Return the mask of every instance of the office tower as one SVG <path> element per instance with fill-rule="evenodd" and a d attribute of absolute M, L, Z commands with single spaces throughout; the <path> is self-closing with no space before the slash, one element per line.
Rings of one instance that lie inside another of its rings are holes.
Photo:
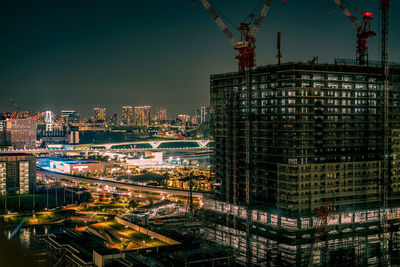
<path fill-rule="evenodd" d="M 0 154 L 0 195 L 9 194 L 26 194 L 30 192 L 34 189 L 35 185 L 36 175 L 36 157 L 33 155 L 21 153 L 17 153 L 13 154 Z"/>
<path fill-rule="evenodd" d="M 135 118 L 134 122 L 135 126 L 148 126 L 150 125 L 151 115 L 151 106 L 137 106 L 135 107 L 135 111 L 134 118 Z"/>
<path fill-rule="evenodd" d="M 123 106 L 122 109 L 122 121 L 124 125 L 132 125 L 133 123 L 133 110 L 132 106 Z"/>
<path fill-rule="evenodd" d="M 31 149 L 36 147 L 37 123 L 36 119 L 11 119 L 7 120 L 7 137 L 10 144 L 16 149 Z"/>
<path fill-rule="evenodd" d="M 190 116 L 185 114 L 180 114 L 179 116 L 178 114 L 177 121 L 179 121 L 182 126 L 186 126 L 191 120 L 190 121 Z"/>
<path fill-rule="evenodd" d="M 206 123 L 210 122 L 211 115 L 210 108 L 211 107 L 201 107 L 200 116 L 201 120 L 200 118 L 200 123 Z"/>
<path fill-rule="evenodd" d="M 200 124 L 201 122 L 201 109 L 197 109 L 199 110 L 196 110 L 194 116 L 192 118 L 192 124 Z"/>
<path fill-rule="evenodd" d="M 163 123 L 167 121 L 167 108 L 165 107 L 159 107 L 161 108 L 157 108 L 156 113 L 154 117 L 154 121 L 157 123 Z"/>
<path fill-rule="evenodd" d="M 93 109 L 94 113 L 94 122 L 97 123 L 105 123 L 106 121 L 106 108 L 102 107 L 98 107 Z"/>
<path fill-rule="evenodd" d="M 384 215 L 389 225 L 389 236 L 397 236 L 400 232 L 393 225 L 399 222 L 400 184 L 399 166 L 400 114 L 400 67 L 390 68 L 390 153 L 389 176 L 387 195 L 388 209 L 383 210 L 380 184 L 383 168 L 383 92 L 382 69 L 377 65 L 364 66 L 336 64 L 291 63 L 259 67 L 253 70 L 251 77 L 251 92 L 249 93 L 245 73 L 232 73 L 211 75 L 211 104 L 215 109 L 212 125 L 216 146 L 213 166 L 215 177 L 221 184 L 217 199 L 206 201 L 206 207 L 210 212 L 208 218 L 217 224 L 208 233 L 208 238 L 233 247 L 238 250 L 238 261 L 249 264 L 262 264 L 269 263 L 293 266 L 301 266 L 310 262 L 323 265 L 344 261 L 362 265 L 383 263 L 380 252 L 386 249 L 391 259 L 395 261 L 398 243 L 397 237 L 391 240 L 389 245 L 382 242 L 381 219 Z M 326 224 L 316 216 L 316 209 L 327 208 L 329 216 Z M 316 231 L 323 231 L 323 240 L 317 237 Z M 365 229 L 365 234 L 360 234 L 361 229 Z"/>
<path fill-rule="evenodd" d="M 65 125 L 67 126 L 68 125 L 79 123 L 80 121 L 79 113 L 74 110 L 62 110 L 61 113 L 61 122 Z"/>

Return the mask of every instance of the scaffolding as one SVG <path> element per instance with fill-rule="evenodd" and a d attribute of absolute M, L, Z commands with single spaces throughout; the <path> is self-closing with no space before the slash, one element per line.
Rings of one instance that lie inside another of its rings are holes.
<path fill-rule="evenodd" d="M 386 213 L 400 205 L 400 121 L 400 69 L 397 64 L 390 67 L 390 79 L 391 85 L 387 98 L 390 113 L 385 112 L 384 76 L 379 66 L 362 66 L 350 64 L 321 64 L 295 62 L 257 67 L 249 74 L 235 72 L 211 76 L 211 103 L 215 111 L 212 125 L 216 143 L 214 165 L 216 179 L 222 183 L 219 199 L 225 201 L 231 210 L 230 215 L 222 215 L 227 234 L 233 229 L 240 230 L 243 238 L 240 242 L 241 259 L 245 259 L 244 263 L 256 265 L 268 265 L 272 260 L 298 266 L 305 264 L 304 256 L 306 250 L 311 248 L 311 242 L 316 228 L 312 218 L 316 209 L 332 200 L 334 212 L 328 222 L 326 243 L 318 242 L 314 245 L 319 249 L 313 259 L 322 263 L 338 261 L 341 255 L 351 261 L 373 265 L 382 263 L 382 255 L 368 257 L 370 251 L 397 250 L 398 228 L 387 225 L 388 240 L 382 248 L 380 234 L 382 230 L 379 220 L 387 217 L 381 210 L 380 181 L 384 171 L 388 170 L 387 204 L 383 209 Z M 383 159 L 385 139 L 382 134 L 385 123 L 383 119 L 384 114 L 389 114 L 388 154 L 392 155 L 385 170 Z M 260 237 L 269 239 L 269 248 L 276 246 L 276 251 L 267 250 L 260 253 Z M 268 211 L 266 225 L 275 229 L 259 225 L 258 213 L 261 209 Z M 331 220 L 341 221 L 361 226 L 343 228 Z M 297 229 L 304 223 L 314 229 Z M 377 219 L 370 225 L 370 219 L 363 221 L 365 217 Z M 346 212 L 351 215 L 341 216 L 341 212 Z"/>

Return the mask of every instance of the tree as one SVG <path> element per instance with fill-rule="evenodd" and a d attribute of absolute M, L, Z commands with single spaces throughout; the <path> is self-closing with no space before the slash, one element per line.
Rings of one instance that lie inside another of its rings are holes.
<path fill-rule="evenodd" d="M 120 196 L 118 194 L 114 193 L 112 196 L 112 198 L 114 202 L 118 202 L 120 200 Z"/>
<path fill-rule="evenodd" d="M 129 207 L 132 209 L 134 209 L 138 207 L 139 205 L 139 201 L 134 199 L 129 202 Z"/>
<path fill-rule="evenodd" d="M 90 202 L 92 200 L 92 196 L 90 192 L 86 191 L 82 193 L 80 198 L 81 200 L 81 202 Z"/>

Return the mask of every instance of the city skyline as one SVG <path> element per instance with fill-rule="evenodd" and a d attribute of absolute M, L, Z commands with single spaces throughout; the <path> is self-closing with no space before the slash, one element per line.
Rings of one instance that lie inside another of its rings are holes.
<path fill-rule="evenodd" d="M 171 115 L 191 112 L 193 106 L 209 106 L 209 74 L 237 70 L 232 47 L 204 9 L 198 0 L 192 8 L 192 0 L 165 4 L 161 2 L 136 4 L 126 1 L 111 4 L 105 1 L 96 2 L 96 6 L 76 1 L 66 3 L 42 1 L 33 6 L 26 1 L 5 4 L 2 15 L 1 31 L 5 41 L 1 45 L 2 55 L 0 85 L 5 90 L 0 105 L 1 110 L 15 110 L 9 101 L 13 97 L 24 110 L 55 110 L 65 102 L 64 109 L 75 108 L 85 116 L 91 113 L 92 105 L 87 105 L 89 98 L 95 105 L 106 106 L 108 110 L 119 110 L 122 105 L 136 105 L 167 106 Z M 355 58 L 355 28 L 333 2 L 329 4 L 314 0 L 304 4 L 297 1 L 274 1 L 258 36 L 256 53 L 258 66 L 275 63 L 276 45 L 276 31 L 282 31 L 282 44 L 283 62 L 299 60 L 306 61 L 318 54 L 320 62 L 332 62 L 334 58 Z M 234 20 L 236 25 L 250 12 L 256 1 L 232 4 L 228 1 L 219 1 L 214 5 L 223 14 Z M 379 33 L 378 1 L 358 1 L 353 5 L 375 13 L 372 28 Z M 379 35 L 369 40 L 370 59 L 379 60 Z M 394 33 L 400 22 L 391 18 L 391 44 L 397 43 L 400 37 Z M 391 61 L 399 61 L 400 55 L 390 44 Z M 392 9 L 398 8 L 399 3 L 393 1 Z"/>

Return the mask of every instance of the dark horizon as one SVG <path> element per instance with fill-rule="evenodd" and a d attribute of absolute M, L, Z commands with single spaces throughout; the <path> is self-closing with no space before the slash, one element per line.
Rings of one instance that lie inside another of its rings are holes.
<path fill-rule="evenodd" d="M 91 115 L 94 107 L 105 106 L 109 115 L 117 112 L 120 116 L 122 106 L 150 105 L 154 107 L 167 106 L 169 118 L 182 113 L 192 115 L 196 109 L 209 104 L 209 75 L 237 70 L 233 48 L 198 0 L 192 8 L 192 0 L 143 2 L 133 1 L 61 1 L 55 2 L 46 0 L 33 3 L 26 1 L 5 2 L 1 10 L 0 29 L 3 41 L 0 45 L 2 55 L 0 81 L 0 86 L 3 93 L 0 102 L 0 111 L 15 111 L 14 106 L 10 102 L 11 97 L 25 110 L 40 111 L 51 110 L 57 114 L 63 109 L 76 109 L 84 117 Z M 305 3 L 289 0 L 284 5 L 282 1 L 274 1 L 264 21 L 257 38 L 256 65 L 274 64 L 276 60 L 276 32 L 282 32 L 282 61 L 307 61 L 318 55 L 321 62 L 333 62 L 334 58 L 355 58 L 355 28 L 333 2 L 312 0 Z M 352 0 L 353 5 L 374 14 L 372 27 L 378 36 L 369 39 L 370 60 L 380 60 L 379 0 Z M 221 15 L 226 14 L 237 25 L 253 8 L 258 1 L 248 1 L 232 4 L 229 0 L 210 1 Z M 395 11 L 400 9 L 400 3 L 392 1 L 390 27 L 390 61 L 400 61 L 400 53 L 394 49 L 400 38 L 395 33 L 400 21 L 394 19 Z M 228 27 L 232 28 L 223 15 Z"/>

